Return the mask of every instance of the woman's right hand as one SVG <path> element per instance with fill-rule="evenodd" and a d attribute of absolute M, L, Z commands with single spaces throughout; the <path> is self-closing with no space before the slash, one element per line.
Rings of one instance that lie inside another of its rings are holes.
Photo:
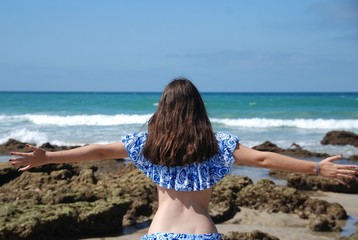
<path fill-rule="evenodd" d="M 20 152 L 11 152 L 10 155 L 12 155 L 20 157 L 21 158 L 12 158 L 10 159 L 11 165 L 15 166 L 16 168 L 21 167 L 17 170 L 20 171 L 25 171 L 35 167 L 41 166 L 46 164 L 49 163 L 46 155 L 47 151 L 32 145 L 26 144 L 25 147 L 33 151 L 31 152 L 26 153 Z"/>

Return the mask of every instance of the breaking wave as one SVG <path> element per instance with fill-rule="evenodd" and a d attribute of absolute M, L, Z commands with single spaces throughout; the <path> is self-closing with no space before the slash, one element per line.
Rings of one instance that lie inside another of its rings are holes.
<path fill-rule="evenodd" d="M 107 115 L 103 115 L 99 114 L 95 115 L 71 115 L 67 116 L 53 115 L 38 115 L 27 114 L 23 115 L 6 116 L 2 115 L 0 117 L 0 121 L 7 121 L 19 122 L 23 121 L 30 122 L 37 125 L 46 125 L 69 126 L 77 126 L 81 125 L 88 126 L 110 126 L 114 125 L 137 124 L 145 124 L 149 119 L 153 115 L 149 114 L 145 114 L 141 115 L 137 114 L 127 114 Z"/>
<path fill-rule="evenodd" d="M 246 118 L 238 119 L 227 119 L 213 118 L 210 120 L 214 123 L 221 124 L 234 127 L 255 128 L 280 128 L 285 127 L 307 129 L 358 129 L 358 120 L 352 119 L 276 119 L 258 118 L 254 118 L 244 119 Z"/>
<path fill-rule="evenodd" d="M 71 126 L 111 126 L 118 125 L 145 124 L 153 114 L 128 114 L 106 115 L 99 114 L 91 115 L 70 115 L 66 116 L 56 115 L 24 114 L 26 115 L 0 115 L 0 123 L 3 122 L 15 124 L 20 124 L 24 122 L 31 123 L 37 125 Z M 281 128 L 285 127 L 307 129 L 358 129 L 358 119 L 280 119 L 258 118 L 210 118 L 211 122 L 215 124 L 221 124 L 233 127 L 256 128 Z"/>

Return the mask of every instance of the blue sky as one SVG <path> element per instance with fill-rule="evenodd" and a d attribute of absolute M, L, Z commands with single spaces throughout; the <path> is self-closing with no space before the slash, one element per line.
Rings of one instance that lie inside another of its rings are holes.
<path fill-rule="evenodd" d="M 0 1 L 0 91 L 161 91 L 170 80 L 178 76 L 188 76 L 203 91 L 265 92 L 276 91 L 358 91 L 358 1 L 339 0 L 307 0 L 293 1 L 281 0 L 269 1 L 265 0 L 235 1 L 110 1 L 77 0 L 73 1 Z"/>

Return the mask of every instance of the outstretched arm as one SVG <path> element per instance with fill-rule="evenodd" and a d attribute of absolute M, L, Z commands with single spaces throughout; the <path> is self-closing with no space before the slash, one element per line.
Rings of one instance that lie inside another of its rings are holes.
<path fill-rule="evenodd" d="M 302 160 L 294 158 L 271 152 L 259 151 L 246 147 L 240 144 L 238 144 L 233 154 L 235 159 L 235 162 L 239 164 L 248 165 L 267 168 L 277 170 L 284 170 L 292 172 L 297 172 L 311 174 L 318 174 L 325 177 L 332 178 L 342 184 L 346 183 L 340 179 L 343 178 L 355 178 L 357 175 L 357 165 L 347 165 L 335 164 L 334 161 L 341 159 L 342 155 L 333 156 L 320 161 L 318 164 L 314 162 L 310 161 Z"/>
<path fill-rule="evenodd" d="M 39 166 L 51 163 L 70 163 L 87 161 L 94 160 L 112 159 L 123 158 L 127 157 L 128 155 L 121 141 L 116 143 L 106 144 L 94 144 L 81 147 L 69 150 L 60 151 L 54 152 L 49 152 L 37 147 L 30 145 L 26 145 L 26 147 L 33 151 L 28 153 L 19 152 L 15 152 L 9 153 L 12 155 L 20 157 L 21 158 L 13 158 L 9 160 L 13 166 L 17 167 L 21 167 L 18 171 L 23 171 Z"/>

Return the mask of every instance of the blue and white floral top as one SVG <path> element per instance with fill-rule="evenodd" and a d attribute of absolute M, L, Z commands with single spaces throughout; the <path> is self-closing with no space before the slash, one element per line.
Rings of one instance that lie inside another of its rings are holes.
<path fill-rule="evenodd" d="M 217 154 L 205 161 L 200 163 L 194 163 L 183 166 L 171 166 L 157 165 L 152 163 L 141 154 L 147 138 L 147 133 L 143 132 L 125 135 L 122 140 L 122 141 L 131 161 L 155 183 L 164 188 L 170 189 L 174 189 L 178 191 L 194 191 L 203 190 L 211 187 L 217 183 L 229 173 L 234 161 L 233 152 L 239 140 L 237 136 L 222 132 L 215 133 L 219 149 Z"/>

